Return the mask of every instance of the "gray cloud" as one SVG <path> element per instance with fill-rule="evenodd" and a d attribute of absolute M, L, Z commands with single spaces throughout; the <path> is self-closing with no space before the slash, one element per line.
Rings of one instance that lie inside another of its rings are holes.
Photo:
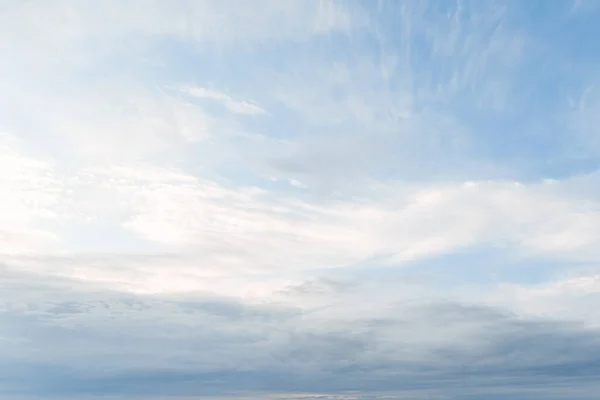
<path fill-rule="evenodd" d="M 476 393 L 499 397 L 507 390 L 523 399 L 547 398 L 543 386 L 560 386 L 554 398 L 591 398 L 585 393 L 574 395 L 572 391 L 592 385 L 600 373 L 600 334 L 581 325 L 564 321 L 524 319 L 498 309 L 446 300 L 403 304 L 366 298 L 353 298 L 364 305 L 353 314 L 338 314 L 336 302 L 353 289 L 330 280 L 329 305 L 317 311 L 268 303 L 255 303 L 200 294 L 180 297 L 150 296 L 91 290 L 80 282 L 43 278 L 12 272 L 1 288 L 0 347 L 3 369 L 8 371 L 0 381 L 1 395 L 90 396 L 95 394 L 139 396 L 232 395 L 239 391 L 261 393 L 319 392 L 334 394 L 350 390 L 373 393 L 423 393 L 434 388 L 437 393 L 458 399 L 476 398 Z M 293 296 L 322 296 L 324 292 L 307 290 Z M 374 310 L 373 316 L 363 312 L 370 307 Z"/>

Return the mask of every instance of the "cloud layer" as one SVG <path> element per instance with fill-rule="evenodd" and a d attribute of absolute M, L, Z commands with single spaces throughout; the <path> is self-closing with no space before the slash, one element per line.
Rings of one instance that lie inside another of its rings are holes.
<path fill-rule="evenodd" d="M 594 307 L 600 300 L 600 205 L 597 126 L 597 45 L 599 9 L 589 2 L 376 1 L 102 1 L 0 1 L 0 49 L 11 56 L 0 67 L 0 360 L 0 398 L 213 399 L 593 399 L 598 390 L 600 322 Z"/>

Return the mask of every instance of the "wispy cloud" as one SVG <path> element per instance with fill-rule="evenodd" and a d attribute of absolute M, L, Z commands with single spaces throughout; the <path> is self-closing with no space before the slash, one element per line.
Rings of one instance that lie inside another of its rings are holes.
<path fill-rule="evenodd" d="M 183 92 L 188 94 L 193 97 L 209 99 L 222 103 L 228 110 L 234 113 L 254 115 L 259 114 L 263 114 L 266 112 L 258 106 L 249 102 L 236 100 L 225 93 L 205 88 L 194 86 L 189 87 L 185 87 L 181 89 Z"/>
<path fill-rule="evenodd" d="M 600 200 L 596 130 L 598 109 L 597 38 L 599 10 L 588 2 L 532 3 L 409 1 L 178 1 L 174 2 L 35 0 L 0 4 L 0 49 L 11 56 L 0 67 L 0 365 L 6 373 L 0 381 L 0 397 L 154 399 L 192 398 L 349 399 L 592 399 L 597 393 L 599 322 L 593 306 L 598 300 Z"/>

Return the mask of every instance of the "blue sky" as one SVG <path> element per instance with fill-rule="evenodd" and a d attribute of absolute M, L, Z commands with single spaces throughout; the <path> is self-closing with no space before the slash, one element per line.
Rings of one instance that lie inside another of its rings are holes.
<path fill-rule="evenodd" d="M 15 399 L 333 399 L 342 400 L 391 399 L 596 399 L 600 369 L 600 269 L 600 131 L 600 43 L 600 4 L 595 1 L 282 1 L 0 0 L 0 193 L 0 398 Z"/>

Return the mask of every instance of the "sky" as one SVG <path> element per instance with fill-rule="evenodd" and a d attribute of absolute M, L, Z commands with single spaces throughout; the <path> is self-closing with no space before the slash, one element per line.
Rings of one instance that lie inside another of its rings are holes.
<path fill-rule="evenodd" d="M 597 400 L 600 370 L 600 53 L 600 1 L 478 1 L 177 0 L 0 0 L 0 368 L 0 399 L 195 400 L 199 399 L 338 400 L 410 399 L 429 400 Z"/>

